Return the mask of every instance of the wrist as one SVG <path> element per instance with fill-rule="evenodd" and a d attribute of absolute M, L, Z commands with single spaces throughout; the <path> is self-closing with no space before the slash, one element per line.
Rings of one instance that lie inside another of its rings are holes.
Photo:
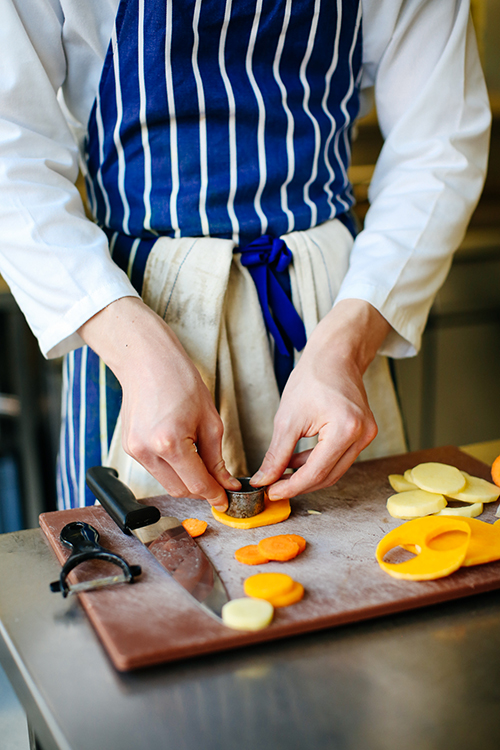
<path fill-rule="evenodd" d="M 114 373 L 122 385 L 130 373 L 137 373 L 137 369 L 147 368 L 150 354 L 154 353 L 155 359 L 165 355 L 165 349 L 171 343 L 172 347 L 176 347 L 177 339 L 167 324 L 140 299 L 135 297 L 124 297 L 115 301 L 88 320 L 78 331 L 85 343 L 90 346 Z"/>
<path fill-rule="evenodd" d="M 355 299 L 345 299 L 336 304 L 332 309 L 318 325 L 309 339 L 308 347 L 320 351 L 323 356 L 334 355 L 337 361 L 340 359 L 352 364 L 363 374 L 377 353 L 391 329 L 390 323 L 369 303 L 363 300 Z"/>

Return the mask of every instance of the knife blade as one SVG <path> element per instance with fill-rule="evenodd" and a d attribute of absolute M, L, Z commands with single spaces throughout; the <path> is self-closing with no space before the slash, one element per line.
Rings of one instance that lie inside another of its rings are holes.
<path fill-rule="evenodd" d="M 138 502 L 130 488 L 118 478 L 118 472 L 111 467 L 95 466 L 88 469 L 86 475 L 87 485 L 114 521 L 125 534 L 132 534 L 144 544 L 169 574 L 193 599 L 204 611 L 220 619 L 223 605 L 228 602 L 229 598 L 221 578 L 207 555 L 184 528 L 179 520 L 172 516 L 162 516 L 158 508 Z"/>

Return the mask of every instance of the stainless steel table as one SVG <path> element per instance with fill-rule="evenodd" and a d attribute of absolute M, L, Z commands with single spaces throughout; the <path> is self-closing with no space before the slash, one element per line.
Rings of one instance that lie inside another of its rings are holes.
<path fill-rule="evenodd" d="M 49 592 L 48 583 L 58 576 L 59 566 L 39 529 L 0 536 L 0 660 L 20 699 L 43 750 L 389 750 L 403 748 L 407 750 L 498 750 L 500 739 L 500 592 L 480 595 L 457 602 L 265 645 L 122 675 L 114 671 L 76 600 L 65 600 Z"/>

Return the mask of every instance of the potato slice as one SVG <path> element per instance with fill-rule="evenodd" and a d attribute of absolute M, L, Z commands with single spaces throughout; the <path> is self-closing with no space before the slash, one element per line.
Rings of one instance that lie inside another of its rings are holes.
<path fill-rule="evenodd" d="M 466 485 L 461 491 L 453 494 L 445 493 L 450 497 L 457 500 L 468 503 L 487 503 L 496 501 L 500 496 L 500 487 L 481 478 L 469 475 L 467 472 L 461 471 L 462 475 L 466 478 Z"/>
<path fill-rule="evenodd" d="M 260 599 L 243 597 L 238 599 L 229 600 L 222 608 L 222 619 L 225 625 L 234 629 L 256 631 L 267 627 L 272 621 L 274 612 L 274 608 L 272 604 L 264 599 Z"/>
<path fill-rule="evenodd" d="M 467 503 L 466 505 L 459 507 L 446 507 L 442 510 L 434 515 L 441 516 L 457 516 L 475 518 L 483 512 L 483 504 L 478 502 L 479 503 Z"/>
<path fill-rule="evenodd" d="M 404 473 L 403 478 L 409 483 L 416 486 L 412 478 L 411 469 L 407 469 Z"/>
<path fill-rule="evenodd" d="M 390 515 L 394 517 L 407 520 L 437 513 L 446 507 L 447 503 L 443 495 L 418 489 L 399 493 L 389 497 L 387 501 L 387 509 Z"/>
<path fill-rule="evenodd" d="M 453 466 L 436 462 L 427 462 L 418 465 L 411 470 L 411 480 L 422 490 L 434 493 L 451 496 L 463 490 L 466 485 L 466 479 L 460 470 Z"/>
<path fill-rule="evenodd" d="M 401 492 L 413 490 L 418 489 L 416 485 L 406 479 L 404 475 L 398 474 L 392 474 L 387 477 L 392 488 L 397 492 Z"/>

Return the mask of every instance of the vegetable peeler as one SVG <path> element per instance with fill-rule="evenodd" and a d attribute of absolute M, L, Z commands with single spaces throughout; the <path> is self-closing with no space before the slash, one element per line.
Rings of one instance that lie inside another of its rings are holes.
<path fill-rule="evenodd" d="M 50 583 L 51 592 L 61 592 L 64 597 L 77 593 L 123 582 L 132 583 L 136 577 L 142 573 L 140 565 L 131 565 L 122 557 L 106 549 L 99 544 L 99 533 L 94 527 L 85 522 L 76 521 L 65 525 L 60 533 L 60 542 L 72 552 L 61 570 L 59 580 Z M 118 574 L 75 584 L 68 584 L 67 579 L 68 574 L 81 563 L 93 559 L 102 560 L 116 565 L 121 568 L 122 572 Z"/>

